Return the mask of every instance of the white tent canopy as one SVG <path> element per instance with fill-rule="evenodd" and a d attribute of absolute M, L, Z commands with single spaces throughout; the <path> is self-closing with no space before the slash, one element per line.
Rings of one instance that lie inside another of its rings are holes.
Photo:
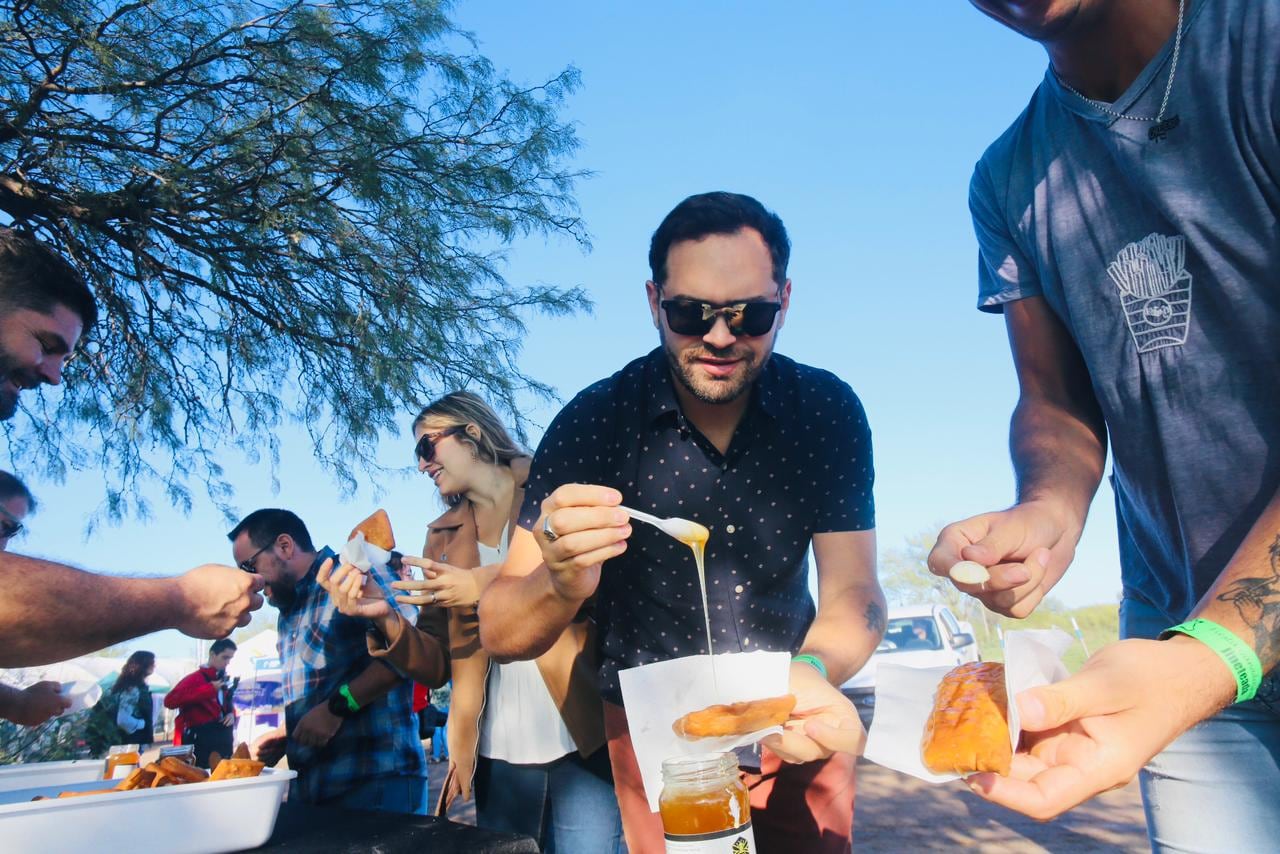
<path fill-rule="evenodd" d="M 278 633 L 272 629 L 266 629 L 238 644 L 236 654 L 228 668 L 228 674 L 244 679 L 253 677 L 262 664 L 269 663 L 272 668 L 278 667 L 276 660 L 278 656 Z"/>

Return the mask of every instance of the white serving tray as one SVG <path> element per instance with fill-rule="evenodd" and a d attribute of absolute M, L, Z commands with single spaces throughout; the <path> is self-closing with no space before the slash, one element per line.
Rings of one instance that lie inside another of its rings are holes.
<path fill-rule="evenodd" d="M 105 761 L 101 759 L 74 760 L 8 765 L 0 765 L 0 794 L 16 789 L 22 789 L 46 786 L 60 786 L 100 779 L 105 769 Z M 8 802 L 4 798 L 0 802 Z"/>
<path fill-rule="evenodd" d="M 0 848 L 6 851 L 39 852 L 43 854 L 82 854 L 99 851 L 169 854 L 216 854 L 253 848 L 265 843 L 272 833 L 280 805 L 296 772 L 266 768 L 259 777 L 124 791 L 57 800 L 56 795 L 64 791 L 84 791 L 113 786 L 115 782 L 99 780 L 101 761 L 10 766 L 0 779 Z M 74 782 L 63 779 L 73 770 L 81 775 Z M 89 777 L 83 776 L 90 765 L 97 765 Z M 49 796 L 49 800 L 31 801 L 37 795 Z"/>

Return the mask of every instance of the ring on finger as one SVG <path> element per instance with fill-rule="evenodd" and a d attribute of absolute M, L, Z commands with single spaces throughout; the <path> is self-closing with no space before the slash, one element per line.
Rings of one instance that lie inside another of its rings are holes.
<path fill-rule="evenodd" d="M 545 539 L 549 542 L 553 542 L 560 536 L 552 528 L 550 522 L 550 514 L 548 513 L 544 518 L 542 529 Z"/>
<path fill-rule="evenodd" d="M 430 591 L 430 604 L 435 605 L 437 600 L 437 595 L 436 591 Z"/>

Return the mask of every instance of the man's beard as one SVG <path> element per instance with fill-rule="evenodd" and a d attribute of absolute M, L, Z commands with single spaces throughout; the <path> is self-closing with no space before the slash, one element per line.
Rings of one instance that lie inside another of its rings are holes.
<path fill-rule="evenodd" d="M 669 344 L 664 330 L 660 330 L 660 339 L 672 373 L 684 388 L 699 401 L 711 404 L 725 404 L 735 400 L 751 388 L 772 352 L 772 344 L 761 354 L 749 348 L 736 349 L 732 346 L 721 350 L 710 347 L 704 342 L 699 346 L 677 352 Z M 743 370 L 736 371 L 732 377 L 721 379 L 698 375 L 697 359 L 705 357 L 727 359 L 740 359 Z"/>
<path fill-rule="evenodd" d="M 14 361 L 6 352 L 0 349 L 0 420 L 9 420 L 15 415 L 18 404 L 20 390 L 15 383 L 13 388 L 7 388 L 3 385 L 8 382 L 16 371 Z"/>
<path fill-rule="evenodd" d="M 297 597 L 295 583 L 285 579 L 276 584 L 267 584 L 268 601 L 275 607 L 282 610 L 287 609 L 294 603 Z"/>

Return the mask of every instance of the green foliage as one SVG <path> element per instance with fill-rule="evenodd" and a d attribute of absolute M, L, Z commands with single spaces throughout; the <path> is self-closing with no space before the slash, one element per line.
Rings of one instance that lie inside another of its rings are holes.
<path fill-rule="evenodd" d="M 1090 654 L 1119 638 L 1118 605 L 1094 605 L 1068 609 L 1049 598 L 1026 619 L 1016 620 L 990 614 L 991 630 L 978 638 L 984 660 L 1003 660 L 995 627 L 999 626 L 1002 631 L 1025 629 L 1058 628 L 1075 637 L 1071 619 L 1075 618 Z M 1077 640 L 1063 655 L 1063 661 L 1069 671 L 1076 672 L 1086 659 L 1084 649 Z"/>
<path fill-rule="evenodd" d="M 939 603 L 947 605 L 961 619 L 971 623 L 984 660 L 1003 660 L 998 631 L 1025 629 L 1059 628 L 1074 636 L 1071 618 L 1075 617 L 1090 653 L 1119 638 L 1118 608 L 1115 604 L 1087 606 L 1070 610 L 1050 596 L 1026 619 L 1014 620 L 987 611 L 977 600 L 956 590 L 949 580 L 930 573 L 926 561 L 942 526 L 938 525 L 907 537 L 903 547 L 883 553 L 879 561 L 879 577 L 890 605 Z M 1077 641 L 1064 655 L 1063 660 L 1070 671 L 1078 670 L 1085 660 L 1084 650 Z"/>
<path fill-rule="evenodd" d="M 520 372 L 518 360 L 527 312 L 566 314 L 590 308 L 582 289 L 507 283 L 501 272 L 504 245 L 520 235 L 559 234 L 587 245 L 571 191 L 581 173 L 565 168 L 579 141 L 557 113 L 579 80 L 572 67 L 535 86 L 520 87 L 500 74 L 450 22 L 440 0 L 313 0 L 207 3 L 191 0 L 0 0 L 0 213 L 69 256 L 91 281 L 106 314 L 68 373 L 67 391 L 38 398 L 23 429 L 11 435 L 12 453 L 59 478 L 68 466 L 106 471 L 106 515 L 147 515 L 138 486 L 157 481 L 176 507 L 191 506 L 190 482 L 197 479 L 225 512 L 231 495 L 216 453 L 231 444 L 251 460 L 278 458 L 274 429 L 291 419 L 305 426 L 319 459 L 349 485 L 358 469 L 372 470 L 375 442 L 417 407 L 445 390 L 470 386 L 519 419 L 518 394 L 550 395 L 550 388 Z"/>
<path fill-rule="evenodd" d="M 56 718 L 34 727 L 22 727 L 9 721 L 0 719 L 0 765 L 52 761 L 82 758 L 88 755 L 83 738 L 89 714 L 87 710 Z"/>

